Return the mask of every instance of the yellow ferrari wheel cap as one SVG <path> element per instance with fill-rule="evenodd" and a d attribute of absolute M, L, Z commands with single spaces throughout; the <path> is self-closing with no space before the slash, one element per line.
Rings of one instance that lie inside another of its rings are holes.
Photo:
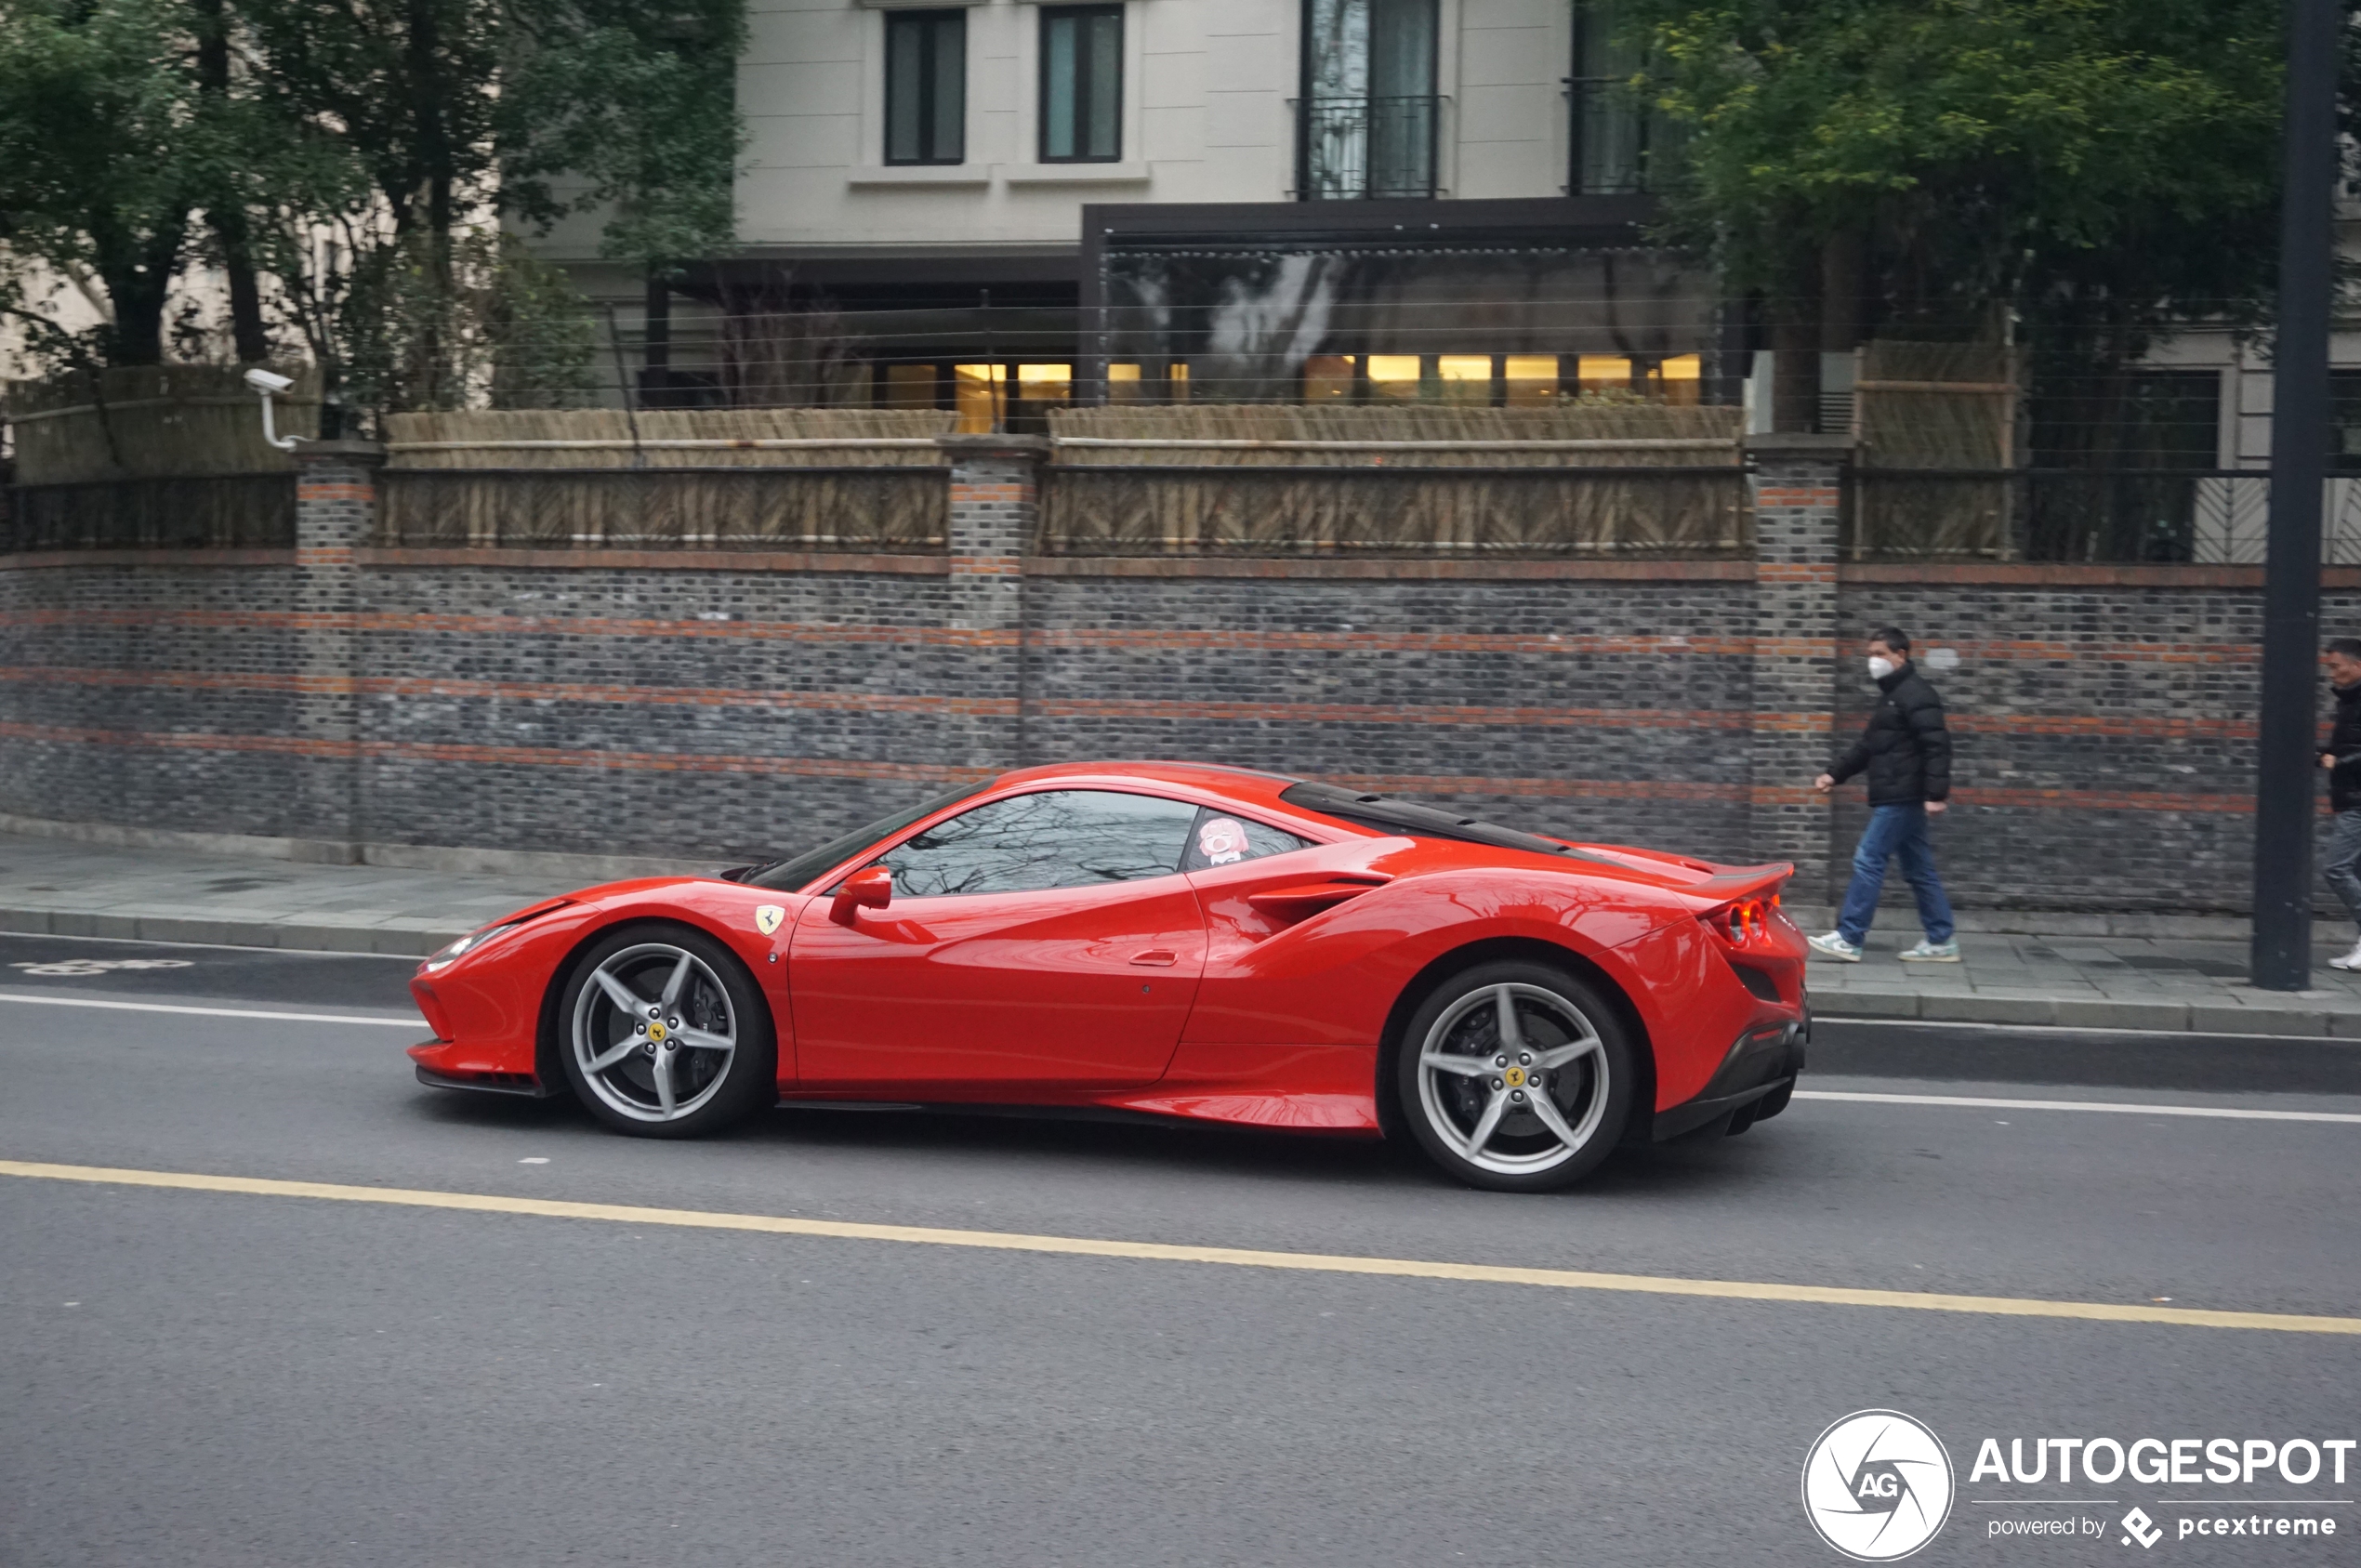
<path fill-rule="evenodd" d="M 755 910 L 755 923 L 758 932 L 766 936 L 776 932 L 784 918 L 785 911 L 781 905 L 763 905 Z"/>
<path fill-rule="evenodd" d="M 1505 1071 L 1504 1077 L 1506 1083 L 1510 1088 L 1523 1087 L 1526 1081 L 1525 1070 L 1518 1066 L 1511 1066 Z"/>

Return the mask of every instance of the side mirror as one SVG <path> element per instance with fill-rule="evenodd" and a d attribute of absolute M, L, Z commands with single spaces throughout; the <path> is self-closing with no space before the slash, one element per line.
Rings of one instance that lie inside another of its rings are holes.
<path fill-rule="evenodd" d="M 851 925 L 861 908 L 882 909 L 890 905 L 892 890 L 891 872 L 884 866 L 870 866 L 851 875 L 839 886 L 832 900 L 830 918 L 839 924 Z"/>

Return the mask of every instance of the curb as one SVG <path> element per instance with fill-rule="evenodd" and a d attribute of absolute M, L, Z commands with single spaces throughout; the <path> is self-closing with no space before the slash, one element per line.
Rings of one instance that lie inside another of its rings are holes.
<path fill-rule="evenodd" d="M 438 929 L 114 915 L 53 910 L 0 908 L 0 932 L 411 957 L 424 957 L 466 932 L 462 929 Z"/>
<path fill-rule="evenodd" d="M 1898 1020 L 2220 1034 L 2245 1034 L 2291 1038 L 2361 1039 L 2361 1011 L 2301 1007 L 2218 1006 L 2175 1002 L 2139 1002 L 2062 997 L 1950 995 L 1906 991 L 1884 992 L 1850 991 L 1814 994 L 1812 1003 L 1814 1017 L 1852 1021 Z"/>

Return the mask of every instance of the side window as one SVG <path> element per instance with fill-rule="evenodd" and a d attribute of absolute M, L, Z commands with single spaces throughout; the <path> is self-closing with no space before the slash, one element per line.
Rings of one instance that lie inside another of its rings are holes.
<path fill-rule="evenodd" d="M 1188 850 L 1180 869 L 1193 872 L 1312 847 L 1312 841 L 1245 817 L 1201 810 L 1193 824 Z"/>
<path fill-rule="evenodd" d="M 1098 885 L 1174 874 L 1179 866 L 1198 810 L 1183 803 L 1119 792 L 1075 790 L 1026 794 L 991 802 L 936 825 L 896 848 L 879 862 L 891 871 L 898 897 L 1009 892 Z"/>

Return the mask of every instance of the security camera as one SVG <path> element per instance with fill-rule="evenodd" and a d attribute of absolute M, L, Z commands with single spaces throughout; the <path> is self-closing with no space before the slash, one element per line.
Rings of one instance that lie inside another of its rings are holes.
<path fill-rule="evenodd" d="M 246 370 L 244 379 L 246 386 L 260 396 L 263 437 L 268 445 L 283 451 L 292 451 L 297 443 L 295 437 L 280 437 L 275 430 L 274 413 L 274 397 L 294 387 L 294 379 L 257 367 Z"/>

